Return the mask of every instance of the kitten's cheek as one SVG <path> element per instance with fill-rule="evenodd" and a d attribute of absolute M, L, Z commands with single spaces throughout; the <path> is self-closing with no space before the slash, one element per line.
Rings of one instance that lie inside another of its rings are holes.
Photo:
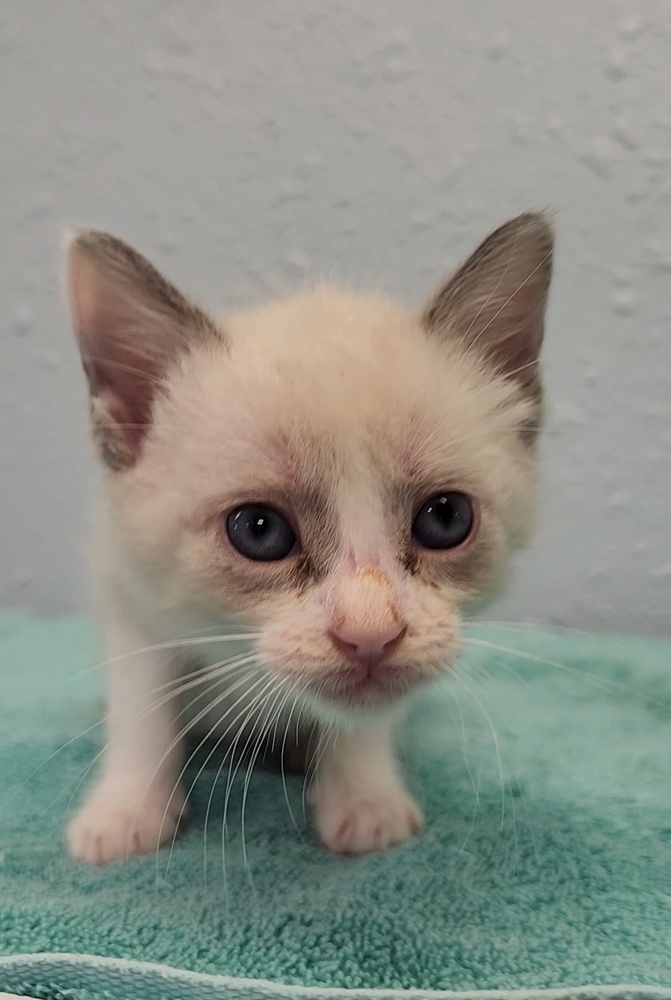
<path fill-rule="evenodd" d="M 462 617 L 451 601 L 447 602 L 443 597 L 431 591 L 418 594 L 409 609 L 410 635 L 409 639 L 399 651 L 399 657 L 406 655 L 410 663 L 417 664 L 425 664 L 428 672 L 437 670 L 441 673 L 452 668 L 460 654 L 463 643 L 462 632 Z"/>
<path fill-rule="evenodd" d="M 437 629 L 439 635 L 435 638 L 429 634 L 428 640 L 427 659 L 437 652 L 445 669 L 453 668 L 462 650 L 463 640 L 461 629 L 461 621 L 450 620 L 444 621 L 442 629 Z"/>
<path fill-rule="evenodd" d="M 318 671 L 320 665 L 329 654 L 329 645 L 320 632 L 306 628 L 294 628 L 287 626 L 277 626 L 265 630 L 259 638 L 258 647 L 261 658 L 268 666 L 291 679 L 302 677 L 308 682 Z"/>

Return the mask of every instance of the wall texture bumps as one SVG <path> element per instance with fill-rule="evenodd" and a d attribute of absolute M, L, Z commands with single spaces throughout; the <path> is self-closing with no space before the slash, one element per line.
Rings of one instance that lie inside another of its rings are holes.
<path fill-rule="evenodd" d="M 308 0 L 154 0 L 92 4 L 82 0 L 5 0 L 0 11 L 1 176 L 0 491 L 0 602 L 55 614 L 82 603 L 86 493 L 94 472 L 88 454 L 84 387 L 59 291 L 58 249 L 63 225 L 70 219 L 108 227 L 137 244 L 190 290 L 222 308 L 326 274 L 356 285 L 378 285 L 416 303 L 492 226 L 529 205 L 559 208 L 559 241 L 546 356 L 551 414 L 546 442 L 545 506 L 536 547 L 519 562 L 514 589 L 495 615 L 593 628 L 669 632 L 671 600 L 671 73 L 671 13 L 667 0 L 565 0 L 553 4 L 522 0 L 347 0 L 313 3 Z"/>

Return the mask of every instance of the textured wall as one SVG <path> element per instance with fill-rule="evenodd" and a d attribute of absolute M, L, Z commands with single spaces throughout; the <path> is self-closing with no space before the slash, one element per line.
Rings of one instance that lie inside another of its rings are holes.
<path fill-rule="evenodd" d="M 227 305 L 326 274 L 359 284 L 373 282 L 416 303 L 492 226 L 525 207 L 552 204 L 560 209 L 560 235 L 546 356 L 552 413 L 547 443 L 546 508 L 536 549 L 521 561 L 514 591 L 497 614 L 599 628 L 671 631 L 671 460 L 671 7 L 667 1 L 533 0 L 253 0 L 109 0 L 4 0 L 0 9 L 2 307 L 0 345 L 0 601 L 52 613 L 80 603 L 89 463 L 84 385 L 60 299 L 58 248 L 63 222 L 73 220 L 109 227 L 150 254 L 170 275 L 211 304 Z"/>

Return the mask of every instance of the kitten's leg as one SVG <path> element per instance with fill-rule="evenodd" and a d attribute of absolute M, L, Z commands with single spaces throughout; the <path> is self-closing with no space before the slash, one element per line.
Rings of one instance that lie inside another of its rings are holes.
<path fill-rule="evenodd" d="M 383 850 L 406 840 L 419 830 L 423 821 L 420 809 L 405 789 L 395 760 L 389 724 L 377 723 L 337 732 L 322 749 L 311 793 L 317 829 L 324 844 L 335 853 L 360 854 Z"/>
<path fill-rule="evenodd" d="M 177 712 L 175 699 L 166 699 L 170 688 L 165 686 L 176 676 L 170 652 L 143 649 L 151 644 L 143 632 L 121 615 L 114 613 L 107 618 L 104 635 L 108 666 L 108 744 L 103 756 L 102 773 L 83 806 L 69 826 L 67 837 L 70 853 L 77 859 L 100 865 L 153 851 L 174 833 L 184 796 L 177 784 L 182 754 L 179 744 L 170 748 L 177 732 Z"/>

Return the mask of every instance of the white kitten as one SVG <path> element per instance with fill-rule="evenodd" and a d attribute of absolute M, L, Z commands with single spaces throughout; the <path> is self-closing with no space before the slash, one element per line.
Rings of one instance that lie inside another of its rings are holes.
<path fill-rule="evenodd" d="M 68 250 L 68 284 L 73 321 L 90 387 L 94 436 L 105 471 L 93 560 L 95 600 L 108 666 L 108 745 L 98 782 L 68 831 L 73 856 L 100 864 L 152 850 L 173 835 L 184 803 L 182 728 L 188 723 L 238 746 L 282 740 L 298 716 L 316 729 L 319 753 L 310 796 L 322 841 L 333 851 L 357 853 L 383 849 L 409 838 L 422 824 L 420 811 L 405 789 L 392 752 L 391 726 L 413 693 L 451 668 L 460 648 L 460 620 L 467 601 L 493 590 L 510 551 L 525 541 L 533 511 L 534 441 L 540 418 L 539 354 L 551 268 L 552 231 L 545 215 L 527 214 L 512 220 L 489 237 L 418 316 L 384 299 L 320 288 L 218 322 L 189 301 L 134 250 L 106 233 L 85 230 L 74 237 Z M 253 631 L 252 654 L 231 659 L 231 645 L 215 640 L 231 617 Z M 211 667 L 189 677 L 189 655 Z M 211 636 L 192 646 L 187 636 Z"/>

